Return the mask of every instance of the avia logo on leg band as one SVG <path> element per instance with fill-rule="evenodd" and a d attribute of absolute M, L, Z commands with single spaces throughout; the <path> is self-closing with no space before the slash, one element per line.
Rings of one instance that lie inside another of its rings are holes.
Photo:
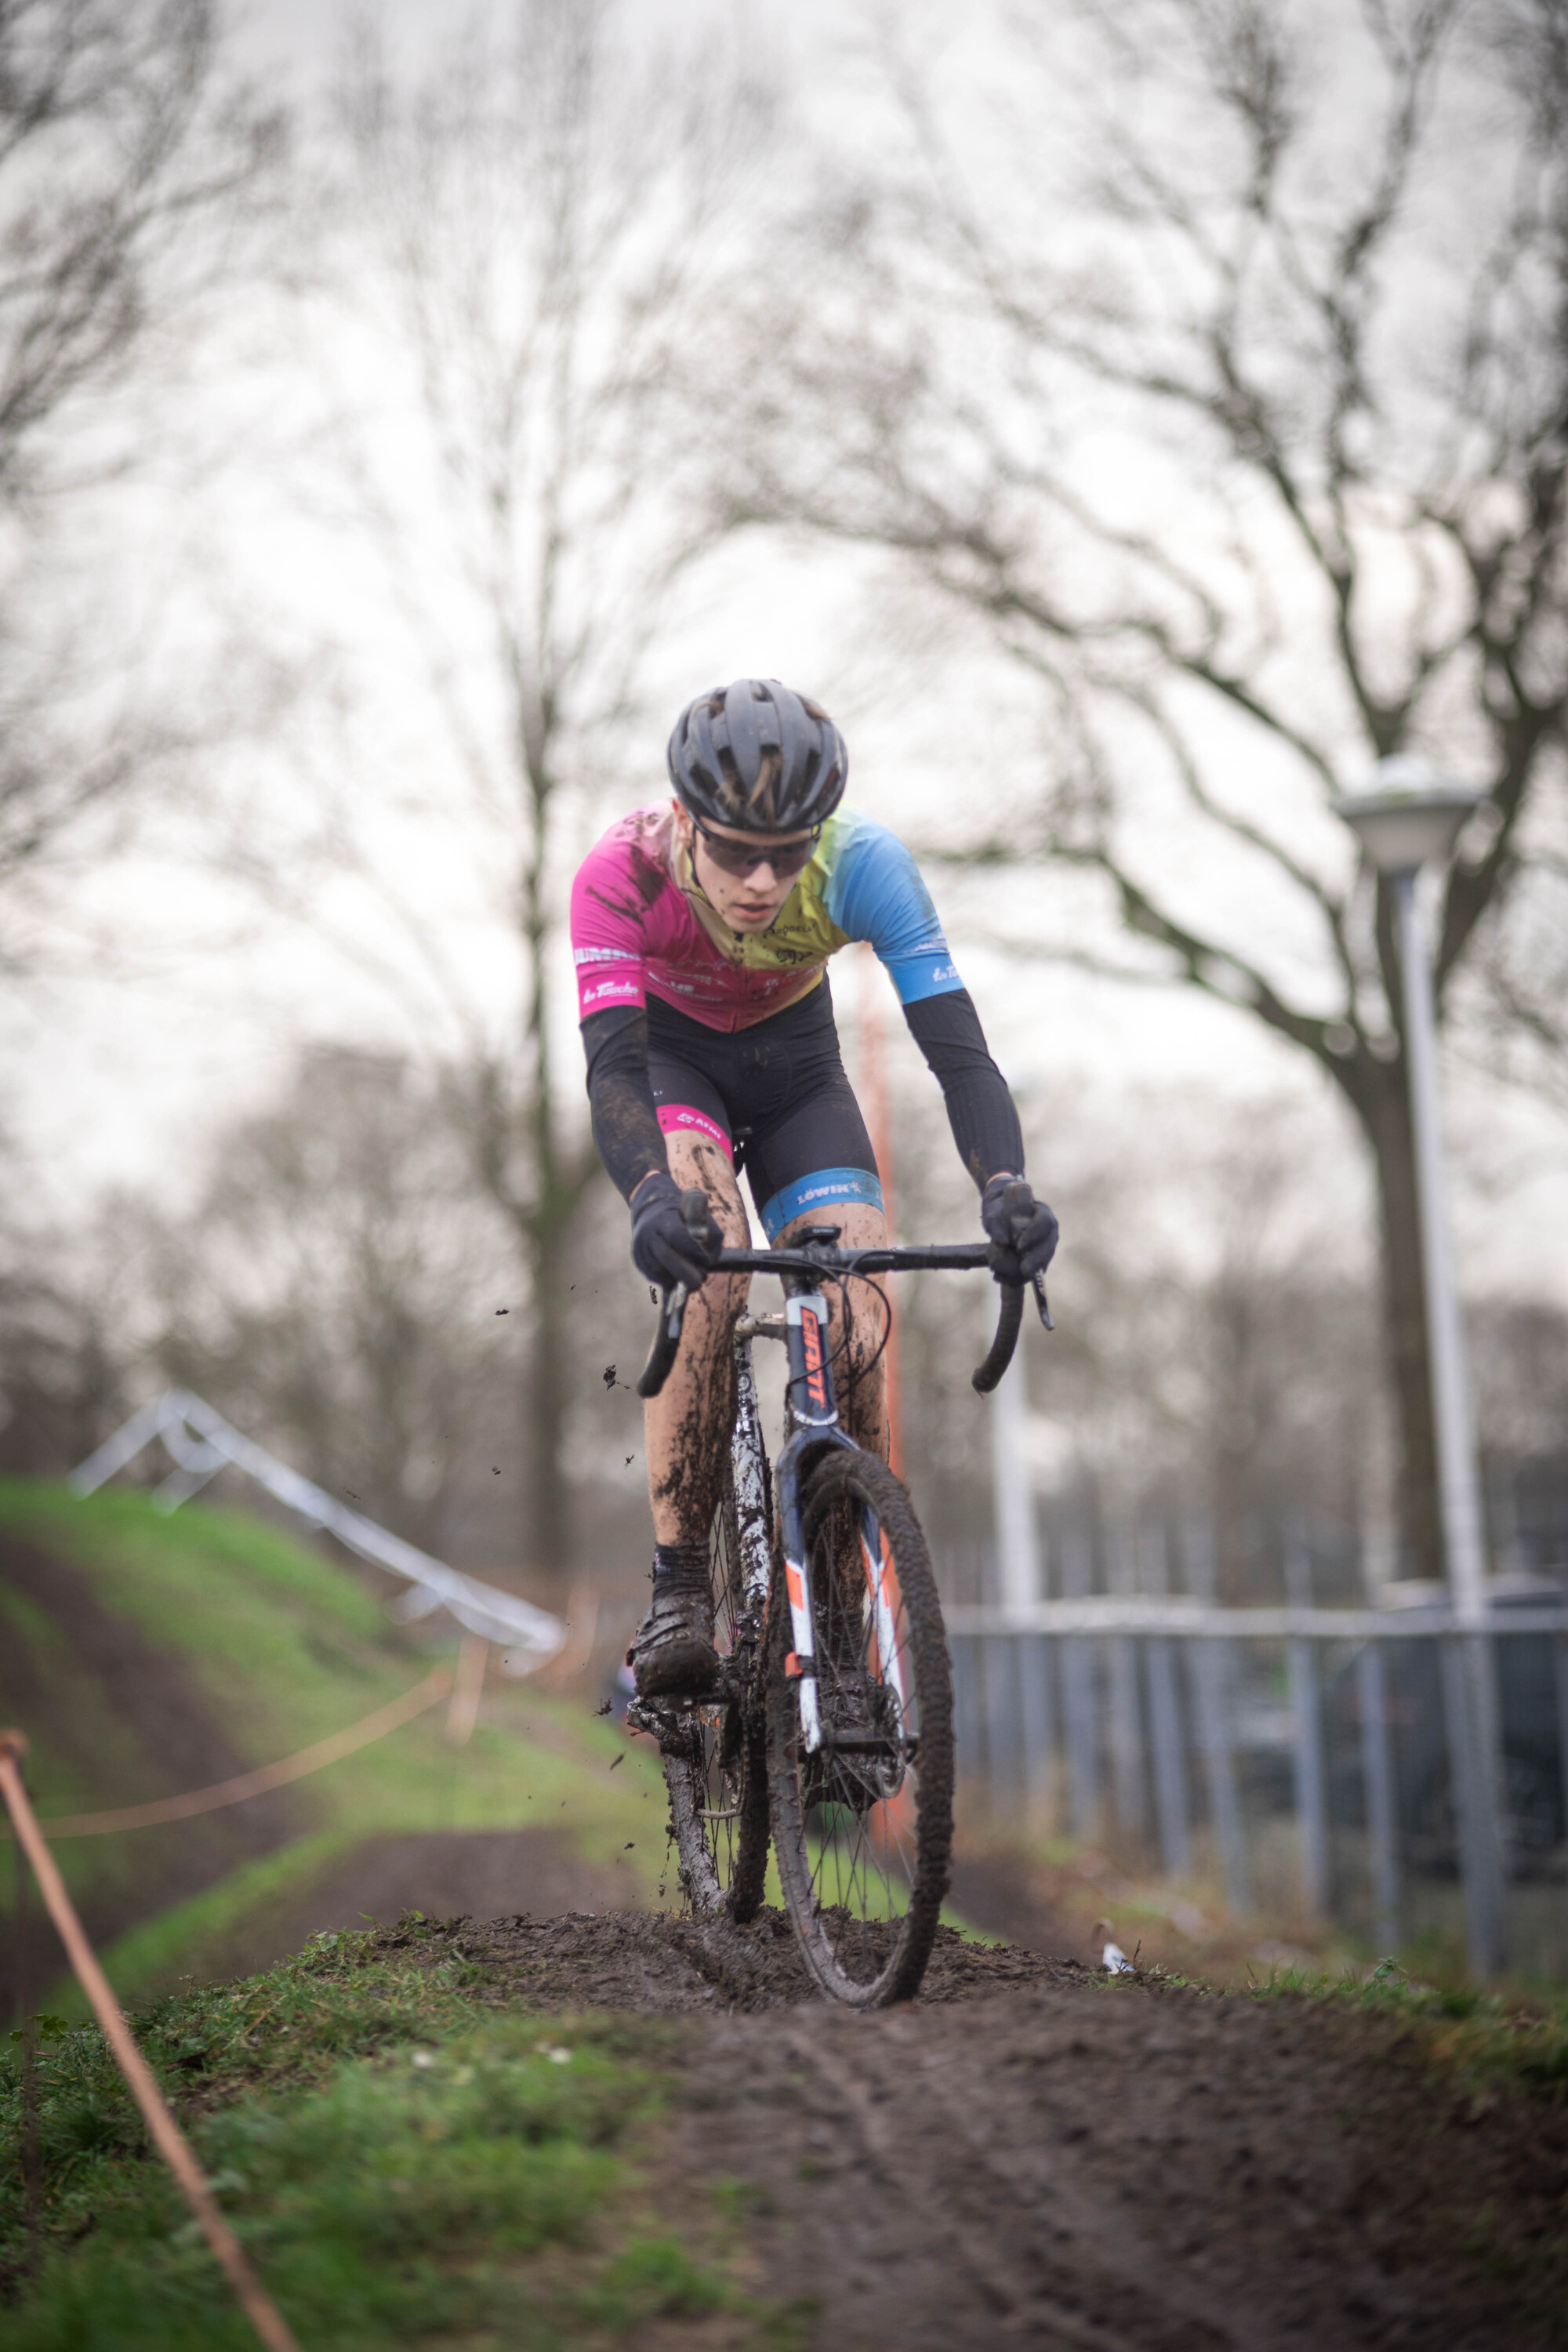
<path fill-rule="evenodd" d="M 692 1106 L 682 1104 L 661 1104 L 657 1107 L 658 1121 L 662 1133 L 692 1133 L 700 1135 L 712 1141 L 732 1158 L 731 1138 L 710 1116 Z"/>

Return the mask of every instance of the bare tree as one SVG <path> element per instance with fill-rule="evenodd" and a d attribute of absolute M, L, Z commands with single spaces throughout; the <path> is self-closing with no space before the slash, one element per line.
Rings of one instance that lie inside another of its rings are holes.
<path fill-rule="evenodd" d="M 1050 861 L 1092 877 L 1135 953 L 1066 949 L 1100 971 L 1177 982 L 1238 1009 L 1318 1065 L 1356 1119 L 1377 1170 L 1388 1360 L 1397 1405 L 1405 1540 L 1423 1573 L 1438 1563 L 1434 1444 L 1393 909 L 1386 887 L 1360 873 L 1325 804 L 1384 754 L 1423 749 L 1485 781 L 1491 805 L 1463 839 L 1438 909 L 1437 992 L 1452 1028 L 1483 1016 L 1548 1061 L 1564 1034 L 1549 989 L 1568 911 L 1563 732 L 1568 681 L 1568 21 L 1560 0 L 1363 0 L 1329 18 L 1288 0 L 1141 0 L 1132 7 L 1018 11 L 1006 20 L 1004 70 L 977 89 L 959 70 L 892 69 L 911 160 L 902 173 L 853 180 L 805 232 L 817 268 L 794 340 L 767 329 L 795 362 L 751 402 L 724 490 L 731 522 L 786 521 L 885 550 L 948 611 L 967 647 L 1002 652 L 1040 709 L 1041 787 L 1008 790 L 965 845 L 973 858 Z M 985 125 L 984 142 L 948 131 L 948 99 Z M 1014 937 L 1035 952 L 1061 949 L 1025 920 Z"/>
<path fill-rule="evenodd" d="M 594 793 L 624 745 L 646 652 L 699 545 L 694 467 L 702 419 L 679 403 L 681 357 L 739 228 L 738 200 L 757 165 L 766 107 L 720 41 L 678 55 L 610 0 L 523 0 L 448 38 L 425 71 L 399 79 L 369 31 L 356 41 L 341 93 L 342 154 L 320 338 L 344 372 L 331 438 L 332 519 L 366 533 L 400 645 L 401 683 L 424 689 L 426 773 L 414 799 L 444 854 L 461 845 L 479 868 L 479 921 L 498 924 L 521 970 L 510 1004 L 476 987 L 460 942 L 434 919 L 418 889 L 394 892 L 409 955 L 393 977 L 449 1045 L 447 1106 L 483 1185 L 510 1222 L 529 1284 L 526 1551 L 542 1572 L 564 1576 L 571 1552 L 563 1449 L 570 1397 L 565 1318 L 573 1220 L 598 1170 L 574 1074 L 562 1086 L 552 954 Z M 336 824 L 342 856 L 367 877 L 379 869 L 359 813 Z M 662 781 L 644 750 L 638 766 L 651 793 Z"/>
<path fill-rule="evenodd" d="M 139 1305 L 121 1342 L 141 1370 L 190 1386 L 326 1486 L 416 1541 L 448 1549 L 472 1517 L 477 1453 L 492 1441 L 518 1370 L 506 1305 L 510 1240 L 496 1206 L 475 1189 L 470 1163 L 443 1116 L 438 1083 L 400 1057 L 331 1046 L 306 1049 L 274 1100 L 231 1121 L 212 1139 L 209 1176 L 190 1210 L 172 1214 L 150 1202 L 122 1208 L 116 1222 L 122 1253 L 133 1262 Z"/>
<path fill-rule="evenodd" d="M 1071 1240 L 1050 1280 L 1058 1329 L 1029 1339 L 1029 1399 L 1062 1451 L 1053 1474 L 1110 1517 L 1202 1515 L 1214 1528 L 1217 1591 L 1228 1601 L 1277 1598 L 1278 1559 L 1258 1535 L 1310 1510 L 1353 1529 L 1386 1487 L 1387 1417 L 1379 1412 L 1375 1314 L 1359 1251 L 1334 1213 L 1343 1177 L 1309 1113 L 1299 1102 L 1237 1107 L 1206 1092 L 1147 1088 L 1118 1103 L 1064 1087 L 1024 1109 L 1032 1167 L 1051 1141 L 1052 1196 Z M 966 1367 L 987 1301 L 934 1276 L 902 1284 L 906 1451 L 936 1490 L 921 1502 L 939 1538 L 970 1543 L 991 1512 L 985 1413 L 968 1391 Z M 949 1232 L 968 1213 L 963 1172 L 942 1148 L 940 1114 L 922 1089 L 900 1102 L 896 1126 L 900 1216 L 910 1233 Z"/>
<path fill-rule="evenodd" d="M 131 694 L 106 647 L 105 613 L 85 584 L 86 565 L 63 581 L 58 564 L 60 527 L 111 485 L 138 471 L 167 438 L 143 394 L 153 376 L 166 383 L 210 297 L 234 278 L 237 226 L 254 218 L 282 152 L 283 119 L 225 72 L 215 0 L 0 0 L 0 888 L 26 880 L 77 835 L 83 820 L 121 804 L 155 765 L 192 737 L 192 724 Z M 13 924 L 0 962 L 16 962 L 19 951 Z"/>
<path fill-rule="evenodd" d="M 8 1200 L 0 1233 L 0 1475 L 61 1475 L 87 1456 L 129 1412 L 121 1359 L 110 1313 L 88 1276 L 79 1234 L 67 1235 L 18 1223 Z M 0 1161 L 9 1181 L 16 1167 L 5 1154 Z"/>

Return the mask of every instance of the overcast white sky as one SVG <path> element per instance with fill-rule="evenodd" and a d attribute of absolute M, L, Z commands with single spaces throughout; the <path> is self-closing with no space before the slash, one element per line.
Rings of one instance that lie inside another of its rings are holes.
<path fill-rule="evenodd" d="M 407 1015 L 321 945 L 289 927 L 258 927 L 237 900 L 207 898 L 189 871 L 147 861 L 103 886 L 103 900 L 132 951 L 114 980 L 59 978 L 3 1000 L 0 1039 L 11 1123 L 55 1202 L 68 1211 L 104 1181 L 187 1188 L 214 1118 L 273 1088 L 303 1036 L 351 1035 L 408 1043 Z M 909 681 L 896 698 L 874 688 L 864 654 L 878 612 L 865 570 L 829 557 L 784 559 L 760 541 L 733 547 L 656 656 L 654 703 L 669 710 L 713 679 L 747 673 L 780 674 L 831 701 L 850 736 L 853 798 L 916 835 L 938 816 L 950 792 L 1007 791 L 1009 740 L 1005 719 L 995 725 L 990 773 L 975 777 L 971 736 L 954 718 L 952 677 Z M 982 919 L 996 914 L 996 886 L 981 907 L 973 884 L 932 872 L 933 889 L 999 1058 L 1026 1101 L 1044 1089 L 1058 1105 L 1079 1086 L 1098 1121 L 1147 1088 L 1186 1084 L 1235 1102 L 1291 1094 L 1321 1104 L 1329 1159 L 1346 1153 L 1346 1126 L 1299 1055 L 1270 1043 L 1255 1022 L 1180 992 L 1119 990 L 1042 963 L 1021 971 L 984 943 Z M 1460 1252 L 1471 1279 L 1491 1286 L 1568 1296 L 1568 1186 L 1562 1126 L 1458 1075 L 1453 1090 Z M 267 605 L 305 615 L 352 599 L 359 558 L 269 508 L 254 480 L 219 491 L 232 572 Z M 304 0 L 257 0 L 245 37 L 258 64 L 306 95 L 321 82 L 336 36 L 332 14 Z M 753 12 L 769 36 L 823 72 L 835 11 L 763 0 Z M 463 915 L 460 859 L 444 873 L 406 845 L 392 853 L 449 898 L 475 989 L 484 991 L 489 949 Z M 626 804 L 659 792 L 665 719 L 650 731 L 644 758 L 624 782 Z M 450 21 L 450 12 L 418 0 L 395 0 L 374 12 L 416 36 Z M 930 1084 L 893 1023 L 897 1083 Z M 181 943 L 196 932 L 242 927 L 220 953 L 188 952 Z M 1063 884 L 1012 882 L 1000 896 L 1055 893 L 1068 921 L 1072 898 Z M 1255 887 L 1241 870 L 1201 877 L 1212 898 Z M 282 798 L 300 789 L 282 748 L 274 782 Z M 1039 1139 L 1035 1169 L 1049 1185 L 1049 1142 Z M 247 768 L 248 789 L 268 775 L 265 758 Z M 1353 1171 L 1345 1176 L 1347 1203 L 1364 1197 Z M 664 0 L 672 19 L 689 16 L 688 0 Z M 383 714 L 388 740 L 400 734 L 396 710 Z M 563 1013 L 563 1054 L 576 1051 Z"/>

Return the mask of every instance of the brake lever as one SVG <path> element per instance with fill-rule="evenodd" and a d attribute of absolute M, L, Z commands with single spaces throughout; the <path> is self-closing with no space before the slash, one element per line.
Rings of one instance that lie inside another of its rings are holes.
<path fill-rule="evenodd" d="M 1027 1185 L 1020 1179 L 1008 1186 L 1004 1197 L 1005 1203 L 1009 1206 L 1009 1228 L 1016 1247 L 1021 1244 L 1023 1234 L 1034 1213 L 1035 1202 Z M 1054 1331 L 1055 1326 L 1049 1308 L 1042 1273 L 1037 1273 L 1030 1279 L 1041 1324 L 1046 1330 Z"/>
<path fill-rule="evenodd" d="M 682 1331 L 684 1310 L 690 1294 L 686 1283 L 678 1283 L 662 1296 L 653 1346 L 636 1383 L 636 1392 L 645 1401 L 659 1393 L 675 1361 Z"/>
<path fill-rule="evenodd" d="M 679 1280 L 663 1294 L 653 1348 L 636 1384 L 637 1393 L 645 1400 L 659 1394 L 674 1364 L 682 1333 L 685 1308 L 695 1289 L 700 1287 L 701 1277 L 694 1284 Z M 700 1187 L 685 1189 L 680 1197 L 680 1217 L 694 1237 L 707 1233 L 709 1215 L 707 1198 Z"/>

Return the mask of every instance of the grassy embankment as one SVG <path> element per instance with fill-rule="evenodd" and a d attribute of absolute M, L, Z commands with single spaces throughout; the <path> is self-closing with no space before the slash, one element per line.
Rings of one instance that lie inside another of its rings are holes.
<path fill-rule="evenodd" d="M 607 2346 L 651 2319 L 721 2325 L 725 2345 L 794 2346 L 805 2313 L 756 2305 L 741 2281 L 725 2184 L 674 2192 L 658 2161 L 666 2028 L 609 2014 L 557 2021 L 483 2002 L 481 1969 L 422 1947 L 417 1930 L 402 1951 L 355 1933 L 315 1938 L 301 1956 L 248 1981 L 166 1998 L 135 2021 L 141 2042 L 187 2125 L 203 2166 L 268 2287 L 310 2352 L 361 2352 L 405 2342 L 522 2348 Z M 95 2028 L 47 2029 L 37 2080 L 43 2227 L 30 2238 L 20 2156 L 20 2068 L 15 2043 L 0 2063 L 0 2329 L 10 2352 L 234 2352 L 254 2341 L 162 2164 L 146 2161 L 142 2126 Z"/>
<path fill-rule="evenodd" d="M 165 1909 L 156 1892 L 193 1830 L 183 1825 L 59 1843 L 59 1859 L 78 1902 L 139 1918 L 103 1955 L 118 1990 L 132 2002 L 187 1977 L 213 1973 L 245 1939 L 246 1924 L 284 1905 L 358 1842 L 377 1834 L 540 1826 L 563 1833 L 585 1860 L 615 1872 L 628 1904 L 654 1900 L 665 1868 L 664 1802 L 655 1759 L 585 1707 L 492 1673 L 472 1741 L 458 1750 L 446 1741 L 440 1707 L 285 1792 L 292 1834 L 273 1850 L 226 1866 L 220 1848 L 206 1888 Z M 335 1732 L 410 1687 L 432 1664 L 432 1652 L 387 1616 L 394 1581 L 342 1567 L 246 1514 L 189 1505 L 172 1517 L 156 1512 L 145 1494 L 119 1488 L 79 1501 L 59 1486 L 0 1481 L 0 1528 L 82 1572 L 100 1607 L 142 1639 L 248 1766 L 268 1763 Z M 29 1784 L 40 1816 L 110 1807 L 177 1792 L 182 1787 L 79 1650 L 66 1622 L 0 1582 L 0 1711 L 30 1737 Z M 205 1832 L 220 1836 L 225 1816 L 213 1815 Z"/>

